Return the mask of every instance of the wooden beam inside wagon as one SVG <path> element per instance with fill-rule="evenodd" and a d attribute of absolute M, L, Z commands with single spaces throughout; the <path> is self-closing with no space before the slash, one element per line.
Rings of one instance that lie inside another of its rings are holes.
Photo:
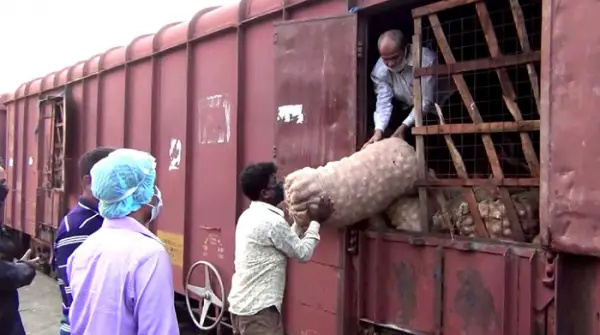
<path fill-rule="evenodd" d="M 454 63 L 452 64 L 441 64 L 429 67 L 414 69 L 414 76 L 418 77 L 434 75 L 450 75 L 472 71 L 494 69 L 523 64 L 529 64 L 540 61 L 540 50 L 516 54 L 504 55 L 488 58 Z"/>
<path fill-rule="evenodd" d="M 524 121 L 498 122 L 480 123 L 458 124 L 428 125 L 430 126 L 412 127 L 412 135 L 422 135 L 457 134 L 490 133 L 523 132 L 540 131 L 540 120 L 526 120 Z"/>
<path fill-rule="evenodd" d="M 415 186 L 440 187 L 465 187 L 482 186 L 495 187 L 499 186 L 508 187 L 539 187 L 539 178 L 505 178 L 501 179 L 487 178 L 483 178 L 461 179 L 463 178 L 445 179 L 437 178 L 435 179 L 430 179 L 418 181 Z"/>
<path fill-rule="evenodd" d="M 460 6 L 478 2 L 483 0 L 448 0 L 444 1 L 440 1 L 424 6 L 412 9 L 412 14 L 413 18 L 416 18 L 432 14 L 449 9 Z"/>

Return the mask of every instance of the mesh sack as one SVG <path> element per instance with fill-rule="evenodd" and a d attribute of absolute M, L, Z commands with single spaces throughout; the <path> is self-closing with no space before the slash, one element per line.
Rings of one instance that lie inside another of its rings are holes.
<path fill-rule="evenodd" d="M 395 228 L 399 230 L 418 232 L 423 231 L 420 222 L 420 214 L 419 197 L 400 197 L 391 204 L 385 212 L 390 221 L 391 225 Z"/>
<path fill-rule="evenodd" d="M 387 223 L 385 216 L 382 214 L 378 214 L 374 216 L 373 216 L 368 219 L 368 227 L 371 229 L 380 231 L 385 230 L 386 230 L 388 226 Z"/>
<path fill-rule="evenodd" d="M 389 138 L 373 144 L 364 149 L 338 161 L 331 162 L 315 169 L 307 167 L 289 174 L 285 180 L 284 186 L 286 203 L 289 213 L 296 222 L 303 223 L 309 222 L 308 211 L 309 206 L 317 206 L 321 196 L 330 198 L 336 210 L 326 224 L 341 226 L 349 225 L 368 218 L 385 210 L 394 199 L 412 190 L 418 171 L 416 154 L 413 148 L 401 139 L 395 138 Z"/>

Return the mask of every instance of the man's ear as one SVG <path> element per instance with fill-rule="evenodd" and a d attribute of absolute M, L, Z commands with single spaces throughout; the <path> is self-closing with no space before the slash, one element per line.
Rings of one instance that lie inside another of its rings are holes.
<path fill-rule="evenodd" d="M 268 193 L 267 195 L 268 189 L 264 189 L 262 190 L 261 190 L 260 194 L 260 198 L 264 199 L 268 198 Z"/>
<path fill-rule="evenodd" d="M 86 176 L 83 176 L 81 180 L 82 186 L 91 186 L 91 177 L 88 175 L 84 175 Z"/>

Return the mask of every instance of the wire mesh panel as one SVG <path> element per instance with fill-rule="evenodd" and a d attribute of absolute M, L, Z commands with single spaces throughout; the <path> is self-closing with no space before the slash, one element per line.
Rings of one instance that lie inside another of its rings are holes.
<path fill-rule="evenodd" d="M 538 206 L 539 164 L 539 72 L 541 25 L 541 1 L 509 0 L 492 1 L 448 0 L 413 9 L 414 31 L 412 48 L 415 80 L 413 84 L 416 126 L 413 130 L 419 159 L 426 168 L 422 171 L 419 192 L 422 222 L 430 230 L 468 236 L 532 242 L 539 232 Z"/>

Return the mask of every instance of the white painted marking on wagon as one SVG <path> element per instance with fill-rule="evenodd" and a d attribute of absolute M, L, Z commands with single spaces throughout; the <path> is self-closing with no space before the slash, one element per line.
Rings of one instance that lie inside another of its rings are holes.
<path fill-rule="evenodd" d="M 28 160 L 28 163 L 30 166 L 33 165 L 33 158 L 31 155 Z"/>
<path fill-rule="evenodd" d="M 208 144 L 229 143 L 231 136 L 231 105 L 226 94 L 217 94 L 215 95 L 208 96 L 198 101 L 198 115 L 199 123 L 198 128 L 199 144 Z"/>
<path fill-rule="evenodd" d="M 9 167 L 13 167 L 14 163 L 13 158 L 10 158 L 9 161 L 9 165 L 8 163 Z"/>
<path fill-rule="evenodd" d="M 294 122 L 298 124 L 302 124 L 304 122 L 305 116 L 303 112 L 303 105 L 299 104 L 294 105 L 284 105 L 278 107 L 278 111 L 277 120 L 286 123 L 290 123 Z"/>
<path fill-rule="evenodd" d="M 182 146 L 181 141 L 177 139 L 173 138 L 172 138 L 170 143 L 170 147 L 169 154 L 170 160 L 169 171 L 178 170 L 181 162 Z"/>
<path fill-rule="evenodd" d="M 219 235 L 215 233 L 209 233 L 205 239 L 202 248 L 202 256 L 206 258 L 212 257 L 216 255 L 217 259 L 221 259 L 221 260 L 225 258 L 225 249 Z"/>

